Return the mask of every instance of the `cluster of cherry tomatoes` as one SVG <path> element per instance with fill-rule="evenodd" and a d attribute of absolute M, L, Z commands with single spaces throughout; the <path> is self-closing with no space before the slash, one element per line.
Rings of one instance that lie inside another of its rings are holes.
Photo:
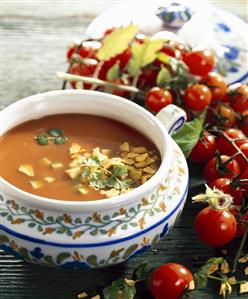
<path fill-rule="evenodd" d="M 170 63 L 156 59 L 149 65 L 144 67 L 135 80 L 127 74 L 126 68 L 132 56 L 131 46 L 121 53 L 103 63 L 97 73 L 97 78 L 106 81 L 108 70 L 118 62 L 121 74 L 110 82 L 125 85 L 134 85 L 142 91 L 143 99 L 142 104 L 152 112 L 156 113 L 166 106 L 172 103 L 178 105 L 186 111 L 189 121 L 195 117 L 204 110 L 206 111 L 206 120 L 204 128 L 199 140 L 190 154 L 190 159 L 198 163 L 205 163 L 204 176 L 209 186 L 223 191 L 233 197 L 233 205 L 231 209 L 219 210 L 209 206 L 201 210 L 196 218 L 195 225 L 196 233 L 202 241 L 211 246 L 219 246 L 227 244 L 235 237 L 241 237 L 244 233 L 245 225 L 248 220 L 248 137 L 248 86 L 243 84 L 235 84 L 228 87 L 221 75 L 213 71 L 215 60 L 213 52 L 205 49 L 193 49 L 176 41 L 165 41 L 159 52 L 183 63 L 185 74 L 177 74 Z M 159 267 L 152 275 L 150 283 L 152 293 L 156 299 L 165 299 L 164 294 L 171 299 L 179 299 L 193 278 L 189 270 L 181 265 L 171 263 Z M 70 63 L 69 73 L 82 76 L 91 77 L 96 75 L 96 70 L 99 63 L 96 54 L 102 45 L 102 40 L 82 42 L 79 46 L 75 45 L 70 48 L 67 53 L 67 58 Z M 163 86 L 157 86 L 157 76 L 162 67 L 168 71 L 170 78 Z M 132 95 L 128 92 L 117 88 L 112 90 L 113 94 L 128 98 Z M 146 36 L 138 34 L 131 43 L 143 43 Z M 73 53 L 78 53 L 85 63 L 73 62 Z M 85 89 L 93 88 L 104 91 L 101 86 L 93 86 L 89 84 L 84 84 Z M 111 33 L 114 29 L 110 29 L 105 32 L 105 36 Z M 76 82 L 71 82 L 72 87 L 76 89 Z"/>

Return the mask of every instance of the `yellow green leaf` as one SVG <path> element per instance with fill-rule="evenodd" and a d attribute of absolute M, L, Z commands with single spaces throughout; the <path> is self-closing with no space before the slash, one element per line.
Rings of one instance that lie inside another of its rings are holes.
<path fill-rule="evenodd" d="M 102 61 L 107 60 L 123 52 L 128 46 L 130 42 L 134 37 L 138 31 L 138 27 L 134 25 L 128 25 L 130 26 L 117 28 L 115 30 L 104 38 L 102 47 L 99 49 L 96 55 L 98 59 Z"/>

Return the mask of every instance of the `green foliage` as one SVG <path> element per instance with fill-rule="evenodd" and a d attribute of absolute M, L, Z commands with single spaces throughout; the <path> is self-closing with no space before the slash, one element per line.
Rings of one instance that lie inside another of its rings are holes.
<path fill-rule="evenodd" d="M 103 291 L 104 299 L 115 299 L 119 298 L 128 299 L 133 299 L 136 293 L 135 284 L 135 282 L 134 281 L 123 278 L 113 282 L 111 286 L 106 287 Z"/>
<path fill-rule="evenodd" d="M 119 61 L 117 61 L 108 71 L 106 77 L 107 81 L 112 81 L 117 78 L 118 78 L 120 74 L 120 70 Z"/>
<path fill-rule="evenodd" d="M 162 66 L 157 76 L 156 82 L 157 86 L 164 86 L 167 81 L 171 78 L 171 75 L 167 68 L 166 68 Z"/>
<path fill-rule="evenodd" d="M 55 137 L 54 140 L 54 144 L 62 144 L 66 143 L 68 139 L 66 137 L 58 136 L 60 137 Z"/>
<path fill-rule="evenodd" d="M 210 258 L 200 269 L 198 272 L 194 273 L 194 279 L 196 283 L 196 285 L 202 288 L 205 288 L 207 285 L 208 281 L 208 277 L 210 269 L 211 268 L 215 265 L 220 265 L 224 260 L 223 258 L 219 257 L 218 258 L 214 257 L 215 258 Z"/>
<path fill-rule="evenodd" d="M 148 39 L 145 39 L 143 44 L 135 43 L 132 44 L 131 49 L 132 53 L 132 57 L 129 61 L 127 68 L 127 70 L 130 76 L 137 76 L 142 68 L 153 62 L 156 59 L 158 52 L 161 48 L 163 43 L 162 40 L 151 40 L 147 38 Z"/>
<path fill-rule="evenodd" d="M 102 61 L 108 60 L 113 57 L 123 52 L 127 47 L 138 31 L 138 27 L 134 25 L 128 25 L 130 26 L 117 28 L 115 30 L 104 38 L 102 47 L 99 49 L 96 55 L 99 60 Z"/>
<path fill-rule="evenodd" d="M 54 137 L 58 137 L 64 135 L 64 132 L 59 128 L 50 128 L 52 129 L 48 129 L 47 132 L 50 136 Z"/>
<path fill-rule="evenodd" d="M 48 143 L 48 136 L 44 134 L 42 134 L 35 136 L 35 138 L 36 142 L 40 145 L 47 145 Z"/>
<path fill-rule="evenodd" d="M 191 151 L 198 141 L 200 137 L 200 135 L 203 129 L 203 126 L 205 118 L 205 113 L 203 113 L 200 117 L 196 118 L 192 121 L 190 122 L 186 122 L 182 128 L 177 132 L 172 135 L 173 138 L 180 147 L 182 150 L 186 158 L 189 156 Z"/>

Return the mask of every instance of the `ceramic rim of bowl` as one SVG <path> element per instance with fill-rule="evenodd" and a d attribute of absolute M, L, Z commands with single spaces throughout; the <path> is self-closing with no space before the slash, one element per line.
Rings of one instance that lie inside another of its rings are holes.
<path fill-rule="evenodd" d="M 13 185 L 0 176 L 0 182 L 1 190 L 3 190 L 3 184 L 8 192 L 12 189 L 21 199 L 30 203 L 49 208 L 65 211 L 65 209 L 70 209 L 77 210 L 78 208 L 87 209 L 87 211 L 94 210 L 97 208 L 101 208 L 103 210 L 116 207 L 117 206 L 130 203 L 134 198 L 140 199 L 155 188 L 164 178 L 170 164 L 171 154 L 171 143 L 169 134 L 161 122 L 153 115 L 145 109 L 126 99 L 111 94 L 107 94 L 95 91 L 67 90 L 58 90 L 37 94 L 23 99 L 13 103 L 0 112 L 0 119 L 3 119 L 4 114 L 8 111 L 27 102 L 31 105 L 31 101 L 43 96 L 51 96 L 58 97 L 59 95 L 72 94 L 95 96 L 102 98 L 111 98 L 119 101 L 124 105 L 128 105 L 141 113 L 145 116 L 150 119 L 163 136 L 166 144 L 160 152 L 162 161 L 158 170 L 146 183 L 125 194 L 109 198 L 105 198 L 93 201 L 68 201 L 44 197 L 27 192 Z M 154 140 L 151 141 L 155 144 Z M 32 116 L 32 113 L 28 114 Z M 67 113 L 72 113 L 68 111 Z"/>

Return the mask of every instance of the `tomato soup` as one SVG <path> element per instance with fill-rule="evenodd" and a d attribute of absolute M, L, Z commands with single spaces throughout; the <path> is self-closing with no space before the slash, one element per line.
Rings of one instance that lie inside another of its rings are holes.
<path fill-rule="evenodd" d="M 1 137 L 0 174 L 8 182 L 25 191 L 47 198 L 70 201 L 83 201 L 96 200 L 117 195 L 128 192 L 146 182 L 158 169 L 160 162 L 160 157 L 158 151 L 153 143 L 136 130 L 120 122 L 99 116 L 76 114 L 63 114 L 49 116 L 39 119 L 26 122 L 12 129 Z"/>

